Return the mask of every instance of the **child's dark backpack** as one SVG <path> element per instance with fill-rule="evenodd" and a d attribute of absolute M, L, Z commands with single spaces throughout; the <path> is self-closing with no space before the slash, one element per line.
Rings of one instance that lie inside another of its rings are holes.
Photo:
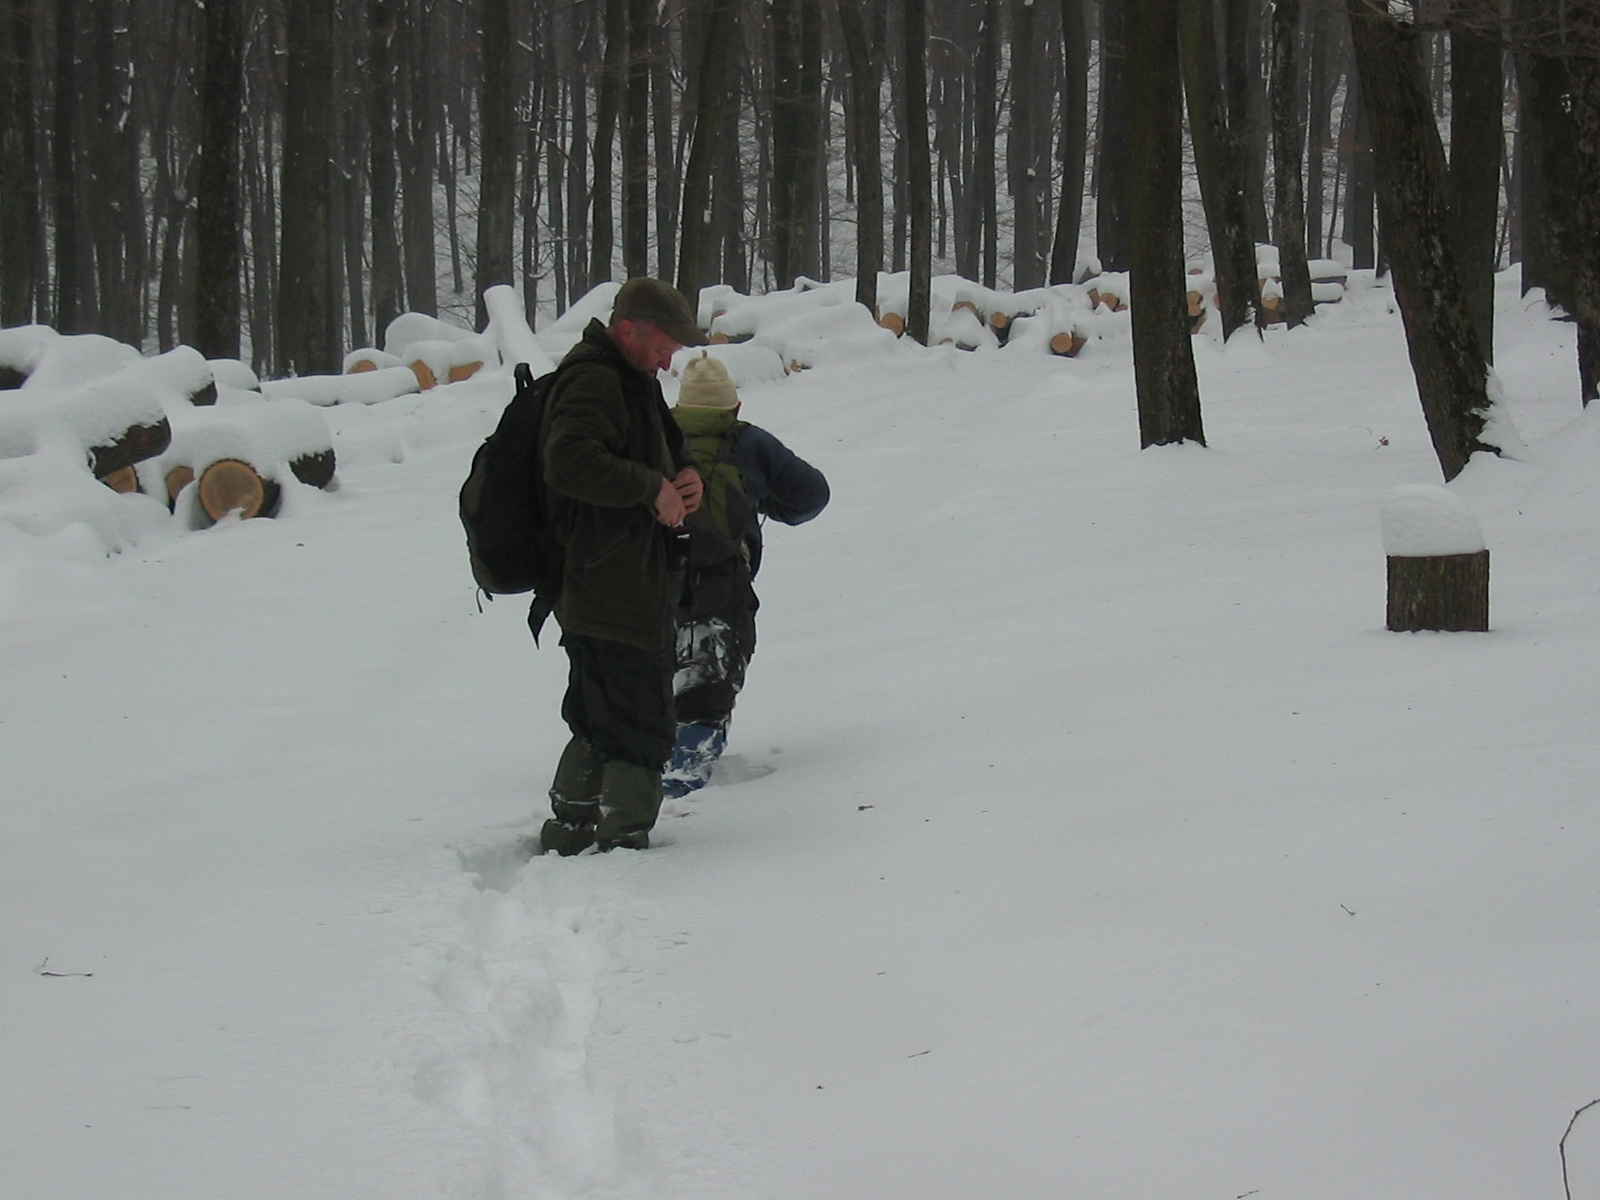
<path fill-rule="evenodd" d="M 559 371 L 534 379 L 526 362 L 515 366 L 516 391 L 494 431 L 477 451 L 460 493 L 459 508 L 466 535 L 471 568 L 477 584 L 488 596 L 534 592 L 535 598 L 530 620 L 536 637 L 561 588 L 564 554 L 550 527 L 544 476 L 541 432 L 546 405 Z"/>

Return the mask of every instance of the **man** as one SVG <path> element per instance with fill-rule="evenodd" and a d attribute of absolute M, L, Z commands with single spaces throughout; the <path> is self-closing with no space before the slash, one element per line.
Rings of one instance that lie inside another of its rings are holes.
<path fill-rule="evenodd" d="M 654 278 L 629 279 L 617 294 L 609 325 L 593 320 L 565 360 L 546 409 L 543 428 L 544 468 L 553 527 L 565 550 L 563 583 L 554 608 L 569 661 L 569 681 L 561 712 L 573 734 L 557 766 L 550 792 L 552 816 L 541 829 L 542 849 L 570 856 L 586 849 L 647 848 L 662 798 L 662 771 L 675 742 L 672 702 L 673 613 L 682 584 L 682 522 L 700 503 L 704 483 L 685 455 L 682 436 L 667 410 L 656 374 L 667 368 L 677 348 L 705 343 L 687 301 L 676 289 Z"/>
<path fill-rule="evenodd" d="M 741 399 L 723 363 L 712 357 L 700 357 L 687 363 L 673 417 L 685 435 L 690 453 L 707 484 L 701 505 L 689 522 L 690 550 L 688 585 L 677 617 L 676 744 L 665 774 L 665 793 L 676 798 L 704 785 L 724 748 L 731 715 L 756 644 L 756 613 L 759 603 L 752 585 L 762 557 L 761 517 L 796 526 L 818 516 L 831 498 L 825 477 L 766 430 L 738 419 Z"/>

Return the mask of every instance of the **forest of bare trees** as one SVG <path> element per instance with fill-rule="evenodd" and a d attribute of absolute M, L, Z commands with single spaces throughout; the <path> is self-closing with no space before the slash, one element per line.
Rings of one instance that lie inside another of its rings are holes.
<path fill-rule="evenodd" d="M 1134 292 L 1181 303 L 1184 262 L 1211 257 L 1227 329 L 1263 322 L 1255 246 L 1278 246 L 1289 321 L 1312 311 L 1305 264 L 1346 247 L 1355 267 L 1393 269 L 1421 380 L 1432 371 L 1445 407 L 1469 412 L 1481 399 L 1451 363 L 1491 358 L 1493 272 L 1511 263 L 1578 322 L 1584 398 L 1594 398 L 1600 376 L 1600 0 L 1441 0 L 1377 5 L 1367 0 L 291 0 L 0 0 L 0 318 L 165 348 L 181 341 L 279 373 L 337 370 L 344 349 L 374 342 L 397 312 L 447 313 L 472 324 L 486 285 L 515 284 L 532 314 L 557 312 L 598 282 L 652 272 L 693 290 L 718 281 L 749 292 L 855 275 L 861 302 L 874 306 L 878 270 L 913 270 L 911 334 L 930 270 L 1017 289 L 1070 281 L 1091 258 L 1100 270 L 1134 270 Z M 1177 312 L 1146 317 L 1166 331 L 1175 379 L 1192 378 Z M 1456 430 L 1459 454 L 1477 444 L 1474 429 Z M 1176 436 L 1199 435 L 1179 406 Z"/>

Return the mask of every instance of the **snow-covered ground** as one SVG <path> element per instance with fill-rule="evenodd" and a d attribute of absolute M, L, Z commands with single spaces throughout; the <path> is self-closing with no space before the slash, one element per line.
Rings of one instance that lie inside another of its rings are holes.
<path fill-rule="evenodd" d="M 1557 1142 L 1576 1108 L 1600 1094 L 1600 738 L 1600 415 L 1579 410 L 1571 333 L 1505 284 L 1498 364 L 1527 455 L 1475 463 L 1452 488 L 1480 520 L 1493 558 L 1491 634 L 1387 634 L 1379 503 L 1393 486 L 1439 481 L 1386 291 L 1358 290 L 1310 329 L 1197 349 L 1209 444 L 1140 451 L 1126 338 L 1094 341 L 1082 357 L 890 347 L 745 388 L 746 412 L 828 473 L 835 500 L 814 524 L 768 530 L 760 646 L 717 785 L 669 806 L 648 853 L 522 860 L 559 746 L 564 655 L 531 645 L 516 600 L 476 603 L 454 506 L 469 457 L 510 392 L 504 373 L 380 403 L 324 409 L 339 456 L 340 490 L 290 489 L 283 516 L 186 532 L 153 517 L 110 559 L 82 526 L 43 534 L 0 523 L 0 1005 L 0 1194 L 20 1200 L 400 1200 L 1105 1198 L 1467 1200 L 1562 1194 Z M 1581 1118 L 1568 1144 L 1573 1197 L 1600 1196 L 1600 1109 Z"/>

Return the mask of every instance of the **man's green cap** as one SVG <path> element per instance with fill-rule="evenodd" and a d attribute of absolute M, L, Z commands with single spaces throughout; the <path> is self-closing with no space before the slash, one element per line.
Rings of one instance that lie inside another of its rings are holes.
<path fill-rule="evenodd" d="M 674 286 L 652 277 L 634 277 L 624 283 L 615 297 L 612 317 L 651 322 L 683 346 L 705 345 L 707 341 L 687 300 Z"/>

